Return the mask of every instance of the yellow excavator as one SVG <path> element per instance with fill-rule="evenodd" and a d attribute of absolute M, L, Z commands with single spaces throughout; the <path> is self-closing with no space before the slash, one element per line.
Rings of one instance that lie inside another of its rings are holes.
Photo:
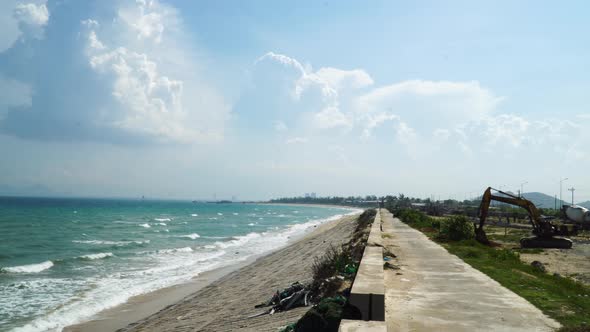
<path fill-rule="evenodd" d="M 561 237 L 555 237 L 563 234 L 559 229 L 548 220 L 544 220 L 539 211 L 533 203 L 525 198 L 517 196 L 489 187 L 485 190 L 478 211 L 479 225 L 475 230 L 476 240 L 484 244 L 490 243 L 483 229 L 488 213 L 491 201 L 497 201 L 512 205 L 518 206 L 523 208 L 528 212 L 530 221 L 533 228 L 532 233 L 536 236 L 523 238 L 520 241 L 521 248 L 553 248 L 568 249 L 572 247 L 572 240 Z M 492 194 L 492 190 L 500 194 Z"/>

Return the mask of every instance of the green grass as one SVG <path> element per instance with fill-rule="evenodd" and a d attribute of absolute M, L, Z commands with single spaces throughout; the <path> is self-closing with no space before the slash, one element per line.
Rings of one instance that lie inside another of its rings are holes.
<path fill-rule="evenodd" d="M 522 262 L 519 257 L 519 252 L 537 252 L 538 249 L 514 250 L 510 249 L 502 249 L 485 246 L 474 240 L 454 241 L 443 241 L 438 236 L 438 231 L 422 227 L 422 231 L 432 239 L 438 242 L 451 253 L 456 255 L 473 267 L 479 270 L 509 289 L 527 300 L 549 316 L 558 321 L 566 328 L 585 328 L 590 326 L 590 288 L 571 279 L 552 275 L 544 273 L 533 267 Z M 420 216 L 421 224 L 427 223 L 425 218 Z M 413 221 L 409 225 L 420 230 Z"/>

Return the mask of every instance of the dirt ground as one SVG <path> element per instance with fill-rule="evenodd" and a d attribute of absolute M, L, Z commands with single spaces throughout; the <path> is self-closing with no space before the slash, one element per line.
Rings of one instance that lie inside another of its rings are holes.
<path fill-rule="evenodd" d="M 549 274 L 557 273 L 565 277 L 569 277 L 590 286 L 590 232 L 586 231 L 576 236 L 569 237 L 574 243 L 572 249 L 544 249 L 539 253 L 521 252 L 521 260 L 529 264 L 535 261 L 542 262 Z M 529 231 L 521 229 L 514 229 L 508 228 L 506 237 L 504 227 L 498 227 L 490 226 L 486 230 L 487 235 L 492 237 L 494 241 L 501 243 L 505 247 L 514 248 L 520 247 L 516 239 L 522 236 L 530 236 Z"/>

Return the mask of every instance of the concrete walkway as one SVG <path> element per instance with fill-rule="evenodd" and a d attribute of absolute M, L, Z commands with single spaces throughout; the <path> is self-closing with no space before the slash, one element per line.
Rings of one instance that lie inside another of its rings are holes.
<path fill-rule="evenodd" d="M 386 321 L 389 331 L 551 331 L 561 326 L 557 322 L 549 318 L 527 301 L 467 264 L 457 257 L 448 253 L 445 249 L 391 215 L 387 210 L 381 209 L 381 215 L 383 223 L 383 246 L 398 257 L 391 262 L 399 266 L 399 270 L 385 269 L 385 293 Z"/>

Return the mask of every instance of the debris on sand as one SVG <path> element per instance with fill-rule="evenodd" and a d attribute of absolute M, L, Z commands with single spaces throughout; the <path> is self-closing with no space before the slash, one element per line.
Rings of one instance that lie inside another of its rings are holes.
<path fill-rule="evenodd" d="M 251 318 L 261 316 L 266 314 L 273 315 L 275 312 L 286 311 L 293 308 L 301 306 L 307 306 L 311 304 L 308 298 L 309 292 L 310 294 L 309 286 L 305 286 L 298 282 L 292 283 L 292 285 L 280 292 L 277 290 L 273 296 L 266 302 L 255 306 L 255 308 L 259 308 L 273 305 L 271 308 L 262 312 L 261 312 L 248 317 Z"/>

